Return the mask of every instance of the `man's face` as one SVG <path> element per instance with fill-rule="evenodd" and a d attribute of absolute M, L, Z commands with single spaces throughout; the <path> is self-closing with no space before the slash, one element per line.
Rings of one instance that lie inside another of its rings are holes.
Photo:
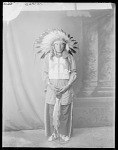
<path fill-rule="evenodd" d="M 60 53 L 64 50 L 65 46 L 65 43 L 59 42 L 61 41 L 56 41 L 54 44 L 54 45 L 56 52 Z"/>

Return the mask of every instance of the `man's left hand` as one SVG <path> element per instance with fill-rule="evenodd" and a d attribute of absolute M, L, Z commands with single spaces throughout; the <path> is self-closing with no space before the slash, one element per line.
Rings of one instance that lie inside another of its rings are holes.
<path fill-rule="evenodd" d="M 71 86 L 68 85 L 66 86 L 65 86 L 58 91 L 57 94 L 57 95 L 61 95 L 66 92 L 69 88 Z"/>

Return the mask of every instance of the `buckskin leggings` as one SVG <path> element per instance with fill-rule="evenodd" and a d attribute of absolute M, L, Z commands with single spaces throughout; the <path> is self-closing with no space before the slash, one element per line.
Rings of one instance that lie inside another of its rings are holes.
<path fill-rule="evenodd" d="M 71 105 L 73 104 L 70 104 L 66 105 L 61 105 L 60 112 L 61 113 L 60 116 L 59 121 L 60 119 L 60 123 L 59 130 L 58 128 L 59 134 L 60 134 L 68 136 L 71 134 L 72 130 L 72 109 Z M 48 132 L 45 134 L 49 136 L 52 135 L 53 132 L 54 134 L 53 119 L 53 115 L 54 105 L 50 104 L 46 104 L 46 113 L 47 111 L 46 116 L 46 123 L 45 121 L 46 125 L 46 131 Z"/>

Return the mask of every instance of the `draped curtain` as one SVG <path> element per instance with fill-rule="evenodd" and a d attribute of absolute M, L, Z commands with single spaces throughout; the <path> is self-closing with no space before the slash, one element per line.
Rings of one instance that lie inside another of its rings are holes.
<path fill-rule="evenodd" d="M 30 31 L 29 29 L 26 31 L 25 26 L 22 26 L 21 29 L 19 24 L 16 25 L 13 21 L 8 22 L 10 18 L 7 21 L 7 17 L 6 19 L 3 23 L 3 130 L 12 130 L 31 129 L 44 128 L 43 118 L 44 108 L 44 93 L 43 82 L 41 79 L 41 71 L 42 61 L 39 60 L 41 59 L 36 59 L 39 61 L 34 61 L 33 43 L 36 37 L 33 39 L 28 38 L 29 34 L 24 32 L 28 32 Z M 12 19 L 16 16 L 12 16 L 11 19 Z M 20 24 L 25 23 L 25 19 L 24 21 Z M 28 44 L 28 49 L 27 47 Z"/>
<path fill-rule="evenodd" d="M 43 86 L 41 80 L 40 81 L 41 73 L 37 71 L 39 70 L 34 65 L 33 55 L 30 56 L 27 49 L 25 47 L 24 49 L 21 47 L 25 45 L 20 44 L 20 42 L 18 38 L 17 32 L 13 30 L 13 28 L 9 22 L 9 26 L 8 26 L 4 24 L 4 35 L 3 66 L 3 121 L 5 129 L 8 130 L 14 129 L 15 130 L 24 129 L 28 129 L 43 128 L 43 114 L 44 102 L 42 96 L 43 90 Z M 42 63 L 39 63 L 39 69 L 41 64 Z M 31 54 L 34 54 L 31 52 L 30 50 Z M 41 91 L 42 88 L 42 93 Z"/>

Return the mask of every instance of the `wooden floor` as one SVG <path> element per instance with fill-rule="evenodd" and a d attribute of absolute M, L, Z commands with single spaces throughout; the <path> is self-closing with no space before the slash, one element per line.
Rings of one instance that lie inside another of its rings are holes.
<path fill-rule="evenodd" d="M 17 131 L 3 132 L 2 145 L 2 147 L 64 147 L 87 148 L 114 148 L 115 142 L 114 143 L 115 135 L 115 131 L 114 127 L 99 127 L 97 128 L 78 128 L 74 129 L 74 133 L 73 136 L 68 143 L 64 144 L 60 144 L 58 141 L 52 142 L 48 142 L 47 139 L 44 134 L 44 130 L 27 130 Z"/>

